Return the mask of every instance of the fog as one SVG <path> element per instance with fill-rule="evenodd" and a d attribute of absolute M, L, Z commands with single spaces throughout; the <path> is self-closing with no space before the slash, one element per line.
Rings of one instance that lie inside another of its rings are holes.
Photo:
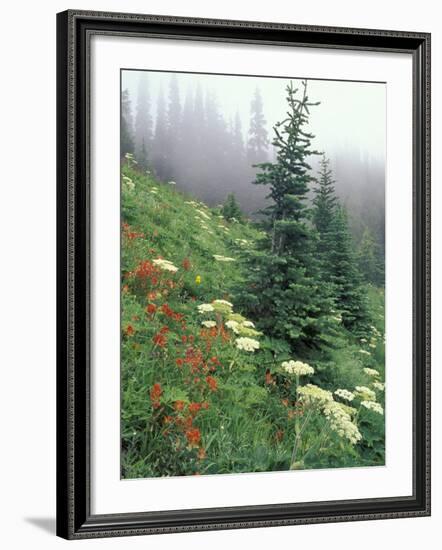
<path fill-rule="evenodd" d="M 153 169 L 159 178 L 176 180 L 177 188 L 189 192 L 212 206 L 223 202 L 229 192 L 234 192 L 243 210 L 252 217 L 265 205 L 266 190 L 253 184 L 254 170 L 250 167 L 251 161 L 258 162 L 274 160 L 273 147 L 255 150 L 255 158 L 249 146 L 251 125 L 251 104 L 258 90 L 262 107 L 263 124 L 270 143 L 274 137 L 273 125 L 285 118 L 287 106 L 285 88 L 289 82 L 288 78 L 211 75 L 125 70 L 122 74 L 122 90 L 126 90 L 128 100 L 123 113 L 134 141 L 134 148 L 148 169 Z M 384 205 L 386 130 L 386 90 L 384 84 L 341 81 L 308 80 L 308 95 L 311 102 L 321 102 L 310 110 L 309 131 L 316 135 L 311 144 L 330 158 L 338 195 L 348 208 L 353 231 L 357 240 L 365 226 L 370 226 L 382 245 L 384 234 Z M 311 157 L 311 165 L 314 174 L 320 157 Z M 300 81 L 292 78 L 294 85 L 300 85 Z"/>

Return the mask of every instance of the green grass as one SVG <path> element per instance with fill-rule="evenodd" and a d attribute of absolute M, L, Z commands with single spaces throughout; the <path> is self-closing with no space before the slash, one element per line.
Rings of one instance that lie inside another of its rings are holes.
<path fill-rule="evenodd" d="M 340 326 L 326 348 L 303 357 L 292 356 L 286 342 L 276 341 L 242 324 L 245 320 L 235 306 L 233 290 L 244 281 L 243 250 L 253 246 L 262 234 L 249 222 L 227 222 L 217 209 L 211 209 L 198 201 L 177 191 L 174 185 L 158 182 L 150 174 L 142 174 L 130 163 L 124 163 L 122 170 L 122 453 L 122 474 L 124 478 L 241 472 L 384 464 L 384 417 L 360 405 L 362 397 L 356 397 L 349 412 L 352 423 L 359 427 L 363 439 L 354 444 L 331 428 L 320 406 L 299 401 L 298 387 L 310 383 L 332 392 L 338 388 L 353 390 L 358 385 L 372 387 L 373 378 L 362 371 L 366 366 L 378 370 L 384 381 L 383 292 L 370 286 L 368 294 L 374 327 L 365 342 L 357 341 Z M 298 378 L 288 374 L 280 364 L 287 359 L 307 361 L 314 369 L 314 374 Z M 247 337 L 259 342 L 259 349 L 248 351 L 237 347 L 239 337 Z M 218 302 L 214 310 L 203 314 L 197 309 L 200 304 L 212 304 L 214 300 L 227 300 L 233 307 Z M 229 320 L 239 321 L 236 334 L 228 325 Z M 383 405 L 383 393 L 376 391 L 378 401 Z M 212 321 L 213 327 L 202 326 L 203 321 Z M 159 258 L 172 264 L 158 265 Z"/>

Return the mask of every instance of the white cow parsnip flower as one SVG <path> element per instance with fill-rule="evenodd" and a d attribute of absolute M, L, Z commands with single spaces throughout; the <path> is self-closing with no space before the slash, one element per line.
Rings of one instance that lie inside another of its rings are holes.
<path fill-rule="evenodd" d="M 337 389 L 334 393 L 334 394 L 342 399 L 343 399 L 350 402 L 353 401 L 354 397 L 355 397 L 354 393 L 350 392 L 349 390 L 343 389 Z"/>
<path fill-rule="evenodd" d="M 288 373 L 298 376 L 302 376 L 314 374 L 314 368 L 309 365 L 300 361 L 289 360 L 291 361 L 286 361 L 281 364 L 282 368 Z"/>
<path fill-rule="evenodd" d="M 214 311 L 214 307 L 210 304 L 202 304 L 198 306 L 197 305 L 198 312 L 201 314 L 209 313 Z"/>
<path fill-rule="evenodd" d="M 260 343 L 256 340 L 251 338 L 245 337 L 241 337 L 236 339 L 236 347 L 241 350 L 250 352 L 254 352 L 256 350 L 260 348 Z"/>
<path fill-rule="evenodd" d="M 211 320 L 201 321 L 201 325 L 207 328 L 212 328 L 216 327 L 217 323 L 214 321 Z"/>
<path fill-rule="evenodd" d="M 367 409 L 377 413 L 381 415 L 383 415 L 384 412 L 382 407 L 379 403 L 372 401 L 365 400 L 361 402 L 361 405 Z"/>
<path fill-rule="evenodd" d="M 171 262 L 167 260 L 163 259 L 159 258 L 161 259 L 156 259 L 152 260 L 152 263 L 156 265 L 161 269 L 165 271 L 174 272 L 174 273 L 178 271 L 178 268 Z"/>

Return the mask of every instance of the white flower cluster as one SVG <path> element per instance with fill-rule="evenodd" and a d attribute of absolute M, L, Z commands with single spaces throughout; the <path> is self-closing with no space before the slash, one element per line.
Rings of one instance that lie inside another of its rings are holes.
<path fill-rule="evenodd" d="M 169 181 L 168 184 L 171 185 L 176 185 L 176 182 L 174 181 Z"/>
<path fill-rule="evenodd" d="M 365 400 L 361 402 L 361 405 L 368 409 L 381 415 L 383 415 L 383 410 L 382 406 L 379 403 L 372 401 Z"/>
<path fill-rule="evenodd" d="M 189 201 L 184 201 L 184 205 L 185 204 L 192 206 L 198 210 L 198 209 L 202 208 L 206 208 L 206 205 L 203 203 L 198 202 L 198 201 L 191 200 Z"/>
<path fill-rule="evenodd" d="M 250 352 L 254 352 L 256 350 L 260 348 L 260 343 L 256 340 L 251 338 L 245 337 L 241 337 L 236 339 L 236 347 L 241 350 Z"/>
<path fill-rule="evenodd" d="M 343 399 L 350 402 L 353 401 L 354 397 L 355 397 L 354 393 L 353 393 L 346 389 L 337 389 L 334 393 L 334 394 L 342 399 Z"/>
<path fill-rule="evenodd" d="M 158 258 L 160 259 L 155 259 L 151 262 L 156 265 L 161 269 L 165 271 L 173 272 L 174 273 L 178 271 L 178 267 L 177 267 L 171 262 L 167 260 L 162 259 Z"/>
<path fill-rule="evenodd" d="M 213 304 L 216 304 L 228 306 L 230 309 L 233 308 L 233 304 L 230 302 L 226 300 L 220 299 L 215 299 L 217 300 L 213 300 Z"/>
<path fill-rule="evenodd" d="M 377 377 L 379 376 L 379 372 L 376 369 L 368 368 L 369 367 L 363 369 L 363 371 L 368 375 L 372 377 Z"/>
<path fill-rule="evenodd" d="M 255 326 L 253 322 L 248 320 L 241 315 L 232 313 L 229 316 L 229 320 L 225 322 L 226 327 L 233 331 L 235 334 L 240 335 L 246 337 L 256 337 L 261 335 L 261 333 L 254 329 Z"/>
<path fill-rule="evenodd" d="M 234 258 L 221 255 L 218 255 L 214 254 L 213 256 L 216 261 L 225 262 L 233 262 L 237 260 Z"/>
<path fill-rule="evenodd" d="M 369 401 L 375 401 L 376 399 L 376 395 L 374 391 L 369 388 L 365 386 L 356 386 L 355 389 L 358 396 L 364 400 Z"/>
<path fill-rule="evenodd" d="M 371 353 L 370 352 L 366 350 L 361 349 L 360 348 L 359 353 L 366 355 L 371 355 Z"/>
<path fill-rule="evenodd" d="M 211 218 L 211 216 L 201 209 L 197 209 L 199 208 L 195 209 L 197 210 L 198 214 L 202 216 L 204 218 L 208 220 L 212 219 Z"/>
<path fill-rule="evenodd" d="M 123 182 L 123 189 L 129 191 L 133 191 L 135 188 L 135 184 L 132 179 L 127 176 L 123 176 L 122 178 Z"/>
<path fill-rule="evenodd" d="M 212 302 L 213 307 L 216 312 L 224 315 L 228 315 L 233 312 L 232 311 L 234 305 L 226 300 L 219 299 L 217 299 Z"/>
<path fill-rule="evenodd" d="M 228 328 L 234 332 L 235 334 L 239 334 L 239 326 L 240 326 L 238 322 L 234 320 L 228 320 L 225 324 L 227 328 Z"/>
<path fill-rule="evenodd" d="M 201 321 L 202 326 L 208 328 L 215 328 L 216 326 L 216 321 Z"/>
<path fill-rule="evenodd" d="M 297 389 L 300 401 L 307 405 L 319 408 L 329 422 L 330 428 L 340 436 L 345 438 L 353 445 L 357 443 L 362 437 L 357 426 L 352 420 L 352 416 L 357 410 L 344 404 L 334 401 L 332 393 L 312 384 L 308 384 Z M 338 396 L 346 395 L 347 390 L 336 390 Z"/>
<path fill-rule="evenodd" d="M 376 390 L 380 391 L 384 391 L 385 389 L 385 383 L 380 382 L 376 381 L 375 380 L 372 384 L 372 385 Z"/>
<path fill-rule="evenodd" d="M 201 314 L 209 313 L 215 311 L 213 305 L 209 304 L 202 304 L 198 306 L 197 305 L 198 312 Z"/>
<path fill-rule="evenodd" d="M 126 152 L 125 157 L 128 162 L 128 164 L 132 163 L 134 164 L 138 164 L 134 157 L 133 153 L 127 153 Z"/>
<path fill-rule="evenodd" d="M 325 404 L 323 411 L 325 416 L 329 421 L 331 429 L 337 433 L 340 437 L 344 437 L 354 446 L 362 437 L 356 425 L 351 419 L 350 412 L 355 412 L 355 410 L 350 407 L 334 401 L 330 401 Z"/>
<path fill-rule="evenodd" d="M 297 390 L 300 401 L 308 405 L 317 406 L 323 407 L 327 403 L 333 400 L 333 396 L 331 392 L 323 389 L 313 384 L 308 384 L 304 386 L 298 386 Z"/>
<path fill-rule="evenodd" d="M 281 364 L 282 368 L 289 374 L 300 376 L 304 376 L 314 374 L 314 368 L 309 365 L 300 361 L 289 360 L 291 361 L 286 361 Z"/>
<path fill-rule="evenodd" d="M 249 241 L 245 239 L 241 239 L 237 238 L 238 239 L 234 239 L 235 243 L 241 246 L 247 246 L 249 243 Z"/>

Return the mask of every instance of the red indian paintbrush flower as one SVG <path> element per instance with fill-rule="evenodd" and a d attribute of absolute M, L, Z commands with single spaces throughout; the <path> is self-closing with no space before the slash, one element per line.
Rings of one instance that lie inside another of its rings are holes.
<path fill-rule="evenodd" d="M 135 330 L 133 326 L 128 324 L 124 331 L 127 336 L 132 336 L 135 332 Z"/>
<path fill-rule="evenodd" d="M 191 447 L 194 447 L 199 445 L 201 438 L 201 434 L 199 429 L 197 428 L 191 428 L 186 431 L 185 434 L 188 442 Z"/>
<path fill-rule="evenodd" d="M 201 403 L 193 402 L 194 403 L 190 403 L 188 406 L 189 413 L 194 415 L 195 414 L 201 410 L 202 406 L 202 404 Z"/>
<path fill-rule="evenodd" d="M 216 391 L 217 389 L 217 380 L 211 376 L 207 376 L 206 379 L 206 381 L 211 391 Z"/>
<path fill-rule="evenodd" d="M 151 389 L 150 393 L 150 397 L 152 404 L 153 408 L 157 408 L 161 405 L 159 401 L 162 394 L 162 389 L 160 384 L 159 383 L 155 383 Z"/>
<path fill-rule="evenodd" d="M 167 339 L 163 334 L 159 333 L 155 335 L 154 335 L 153 339 L 152 339 L 155 345 L 158 345 L 159 347 L 164 348 L 165 347 L 167 343 Z"/>
<path fill-rule="evenodd" d="M 182 267 L 183 267 L 185 271 L 189 271 L 191 268 L 191 263 L 189 259 L 185 257 L 182 263 Z"/>

